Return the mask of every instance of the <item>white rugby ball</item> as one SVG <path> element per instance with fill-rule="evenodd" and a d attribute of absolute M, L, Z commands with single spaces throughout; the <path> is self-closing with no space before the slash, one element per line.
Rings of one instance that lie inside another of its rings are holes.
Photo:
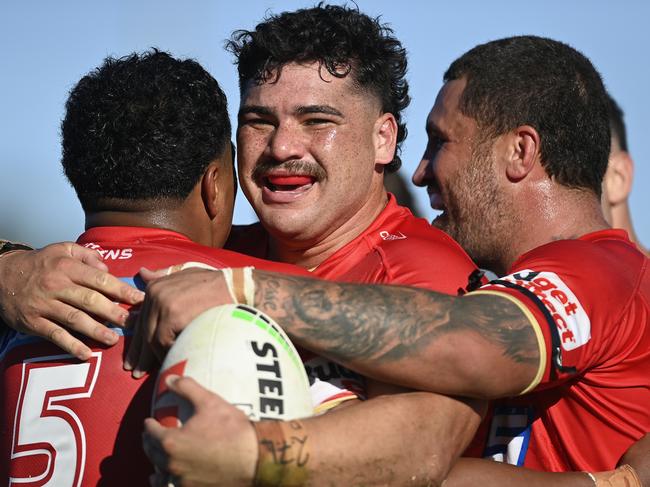
<path fill-rule="evenodd" d="M 165 426 L 178 427 L 194 413 L 190 403 L 167 389 L 165 378 L 172 374 L 191 377 L 208 389 L 216 393 L 241 410 L 253 421 L 265 419 L 287 420 L 311 416 L 313 411 L 309 382 L 300 356 L 282 329 L 272 319 L 250 306 L 230 304 L 209 309 L 193 320 L 180 334 L 166 356 L 159 373 L 152 405 L 152 415 Z"/>

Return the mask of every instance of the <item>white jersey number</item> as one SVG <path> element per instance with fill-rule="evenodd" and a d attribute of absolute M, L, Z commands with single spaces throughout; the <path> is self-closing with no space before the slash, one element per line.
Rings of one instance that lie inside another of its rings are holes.
<path fill-rule="evenodd" d="M 51 356 L 23 361 L 21 388 L 14 422 L 12 456 L 12 471 L 19 476 L 9 478 L 9 486 L 38 482 L 43 486 L 79 486 L 82 482 L 86 453 L 86 439 L 83 426 L 75 411 L 66 405 L 67 401 L 91 397 L 101 363 L 101 352 L 95 352 L 87 362 L 80 363 L 70 355 Z M 52 361 L 59 362 L 53 366 Z"/>

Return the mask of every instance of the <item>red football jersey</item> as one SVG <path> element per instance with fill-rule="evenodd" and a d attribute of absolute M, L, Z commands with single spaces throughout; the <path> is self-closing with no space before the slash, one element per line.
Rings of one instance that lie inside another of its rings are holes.
<path fill-rule="evenodd" d="M 546 471 L 567 471 L 576 470 L 601 471 L 613 469 L 621 456 L 631 444 L 650 430 L 650 277 L 648 273 L 648 260 L 627 238 L 626 233 L 617 229 L 590 233 L 578 239 L 552 242 L 526 253 L 513 266 L 508 276 L 492 282 L 477 292 L 506 294 L 528 311 L 543 352 L 538 374 L 532 391 L 516 398 L 498 401 L 476 439 L 473 451 L 484 457 Z"/>
<path fill-rule="evenodd" d="M 80 362 L 44 340 L 0 327 L 0 425 L 0 478 L 9 479 L 8 485 L 45 486 L 148 485 L 148 477 L 153 470 L 141 447 L 143 421 L 149 414 L 155 373 L 137 381 L 121 367 L 129 338 L 122 336 L 115 346 L 109 348 L 86 339 L 93 350 L 93 357 L 87 362 Z M 133 277 L 143 265 L 155 269 L 195 260 L 216 267 L 240 267 L 252 265 L 257 268 L 295 274 L 306 274 L 302 268 L 270 262 L 196 244 L 181 234 L 165 230 L 133 227 L 97 227 L 84 233 L 77 242 L 99 252 L 113 274 L 133 284 Z"/>
<path fill-rule="evenodd" d="M 409 209 L 398 205 L 390 193 L 387 205 L 370 226 L 354 239 L 332 255 L 312 271 L 312 275 L 319 278 L 337 281 L 362 283 L 403 285 L 424 288 L 449 294 L 457 294 L 464 291 L 477 268 L 458 243 L 442 231 L 432 226 L 424 219 L 413 216 Z M 323 357 L 301 350 L 310 381 L 327 381 L 347 390 L 353 390 L 363 384 L 361 376 Z M 260 223 L 234 229 L 228 248 L 263 258 L 268 258 L 268 235 Z"/>
<path fill-rule="evenodd" d="M 409 209 L 398 205 L 390 193 L 387 205 L 370 226 L 354 239 L 329 257 L 312 271 L 313 276 L 324 279 L 348 282 L 403 285 L 425 288 L 449 294 L 456 294 L 465 290 L 470 276 L 476 271 L 476 267 L 464 250 L 447 234 L 432 226 L 424 219 L 413 216 Z M 235 227 L 226 247 L 239 252 L 265 259 L 269 258 L 269 236 L 259 222 L 251 225 Z"/>

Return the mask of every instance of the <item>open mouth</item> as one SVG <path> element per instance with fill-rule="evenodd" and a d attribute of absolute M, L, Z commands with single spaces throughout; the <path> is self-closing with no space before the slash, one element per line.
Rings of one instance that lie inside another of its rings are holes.
<path fill-rule="evenodd" d="M 311 188 L 316 181 L 315 176 L 301 175 L 268 175 L 263 178 L 265 187 L 274 192 L 301 192 L 306 191 Z"/>

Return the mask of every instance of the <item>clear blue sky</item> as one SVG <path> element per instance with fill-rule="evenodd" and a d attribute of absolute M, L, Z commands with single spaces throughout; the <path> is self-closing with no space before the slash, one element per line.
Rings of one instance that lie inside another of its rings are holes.
<path fill-rule="evenodd" d="M 268 12 L 279 12 L 311 5 L 315 2 L 242 0 L 233 2 L 200 0 L 189 1 L 167 0 L 56 1 L 4 0 L 0 3 L 0 188 L 0 236 L 41 245 L 54 241 L 74 239 L 83 229 L 83 216 L 75 195 L 63 177 L 60 167 L 59 126 L 67 93 L 80 77 L 101 63 L 105 55 L 121 55 L 155 46 L 181 57 L 194 57 L 217 78 L 227 95 L 234 114 L 239 101 L 235 71 L 230 55 L 223 50 L 223 41 L 237 28 L 251 28 Z M 409 52 L 409 77 L 413 102 L 406 113 L 409 135 L 403 150 L 404 172 L 410 177 L 425 146 L 424 121 L 441 83 L 442 74 L 451 61 L 478 43 L 515 34 L 538 34 L 567 42 L 585 53 L 600 71 L 608 88 L 625 111 L 630 149 L 637 166 L 632 200 L 632 209 L 640 239 L 650 245 L 650 190 L 650 142 L 645 121 L 650 110 L 650 28 L 650 2 L 590 0 L 528 2 L 514 1 L 356 1 L 363 11 L 390 23 Z M 245 201 L 238 201 L 235 223 L 253 222 L 254 215 Z M 419 204 L 429 218 L 433 215 L 422 188 L 417 190 Z"/>

